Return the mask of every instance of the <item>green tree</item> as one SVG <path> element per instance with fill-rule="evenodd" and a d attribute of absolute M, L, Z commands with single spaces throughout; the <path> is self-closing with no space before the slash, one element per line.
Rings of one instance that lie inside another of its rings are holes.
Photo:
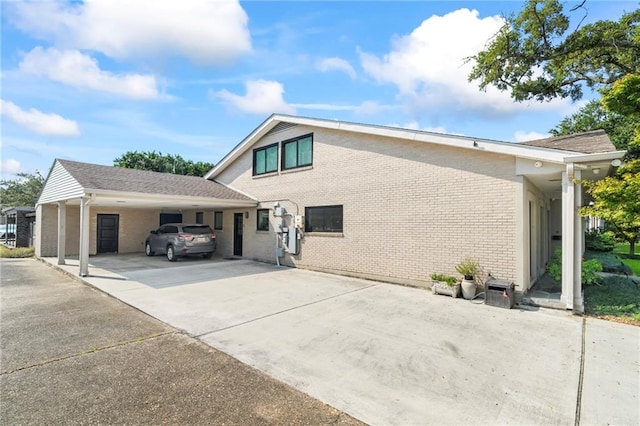
<path fill-rule="evenodd" d="M 610 230 L 614 233 L 616 237 L 630 244 L 630 257 L 635 254 L 635 244 L 640 238 L 640 160 L 636 159 L 628 162 L 619 168 L 614 175 L 595 182 L 584 181 L 583 184 L 594 199 L 593 205 L 580 208 L 580 214 L 584 216 L 595 216 L 605 219 L 610 226 Z"/>
<path fill-rule="evenodd" d="M 505 18 L 505 24 L 489 42 L 485 50 L 470 58 L 476 62 L 469 77 L 469 81 L 478 80 L 481 90 L 491 85 L 503 91 L 509 90 L 513 99 L 519 101 L 534 99 L 540 101 L 569 97 L 574 101 L 582 98 L 584 85 L 591 89 L 605 89 L 626 75 L 639 73 L 640 52 L 640 8 L 626 13 L 618 21 L 602 20 L 570 30 L 570 20 L 559 0 L 528 0 L 520 13 Z M 585 14 L 584 2 L 570 10 L 576 19 Z"/>
<path fill-rule="evenodd" d="M 569 135 L 593 130 L 602 129 L 607 133 L 615 147 L 619 150 L 624 150 L 628 148 L 629 143 L 634 137 L 634 130 L 639 123 L 636 117 L 607 111 L 599 100 L 591 100 L 574 114 L 565 118 L 549 132 L 555 136 Z"/>
<path fill-rule="evenodd" d="M 37 171 L 33 174 L 27 173 L 19 173 L 15 179 L 5 180 L 0 180 L 0 205 L 3 207 L 8 207 L 25 206 L 30 207 L 35 205 L 42 191 L 45 180 L 43 176 Z"/>
<path fill-rule="evenodd" d="M 114 166 L 119 167 L 160 172 L 202 177 L 215 166 L 211 163 L 201 162 L 195 162 L 183 159 L 180 155 L 174 156 L 170 154 L 164 155 L 160 152 L 151 151 L 147 152 L 130 151 L 114 160 Z"/>

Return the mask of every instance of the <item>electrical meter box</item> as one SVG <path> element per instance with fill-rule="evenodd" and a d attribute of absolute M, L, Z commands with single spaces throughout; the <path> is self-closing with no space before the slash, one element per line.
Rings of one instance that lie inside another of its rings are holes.
<path fill-rule="evenodd" d="M 280 207 L 275 207 L 274 212 L 274 217 L 279 217 L 283 216 L 284 212 L 284 208 Z"/>
<path fill-rule="evenodd" d="M 295 226 L 303 229 L 305 225 L 305 216 L 299 215 L 295 215 L 294 218 L 294 224 Z"/>

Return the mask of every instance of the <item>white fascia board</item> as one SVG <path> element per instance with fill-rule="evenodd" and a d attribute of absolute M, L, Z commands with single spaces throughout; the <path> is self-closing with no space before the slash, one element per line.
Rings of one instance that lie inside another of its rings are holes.
<path fill-rule="evenodd" d="M 617 159 L 621 159 L 626 153 L 626 151 L 613 151 L 609 152 L 590 154 L 578 154 L 574 155 L 566 156 L 564 160 L 565 163 L 582 163 L 602 161 L 608 161 Z"/>
<path fill-rule="evenodd" d="M 507 155 L 535 160 L 539 160 L 562 164 L 566 157 L 576 154 L 575 152 L 548 148 L 536 147 L 514 143 L 462 136 L 442 134 L 408 129 L 344 122 L 333 120 L 319 119 L 278 114 L 274 114 L 266 120 L 248 136 L 242 141 L 209 172 L 204 177 L 209 180 L 217 175 L 242 154 L 252 145 L 280 122 L 285 122 L 289 123 L 356 133 L 422 142 Z"/>

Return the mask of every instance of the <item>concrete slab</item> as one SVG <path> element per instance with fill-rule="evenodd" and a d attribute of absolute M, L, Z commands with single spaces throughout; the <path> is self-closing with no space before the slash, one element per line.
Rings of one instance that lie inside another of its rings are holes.
<path fill-rule="evenodd" d="M 640 327 L 610 322 L 591 318 L 586 319 L 584 373 L 580 423 L 584 425 L 599 425 L 606 424 L 629 425 L 640 425 Z"/>
<path fill-rule="evenodd" d="M 417 289 L 380 285 L 285 312 L 281 314 L 206 335 L 201 338 L 213 346 L 370 424 L 574 424 L 580 353 L 580 322 L 578 318 L 554 311 L 505 310 L 431 294 Z"/>
<path fill-rule="evenodd" d="M 596 372 L 590 377 L 590 367 L 605 368 L 606 363 L 585 362 L 584 382 L 580 380 L 582 339 L 582 318 L 563 311 L 532 307 L 508 310 L 432 294 L 422 290 L 296 269 L 282 268 L 244 260 L 174 264 L 161 260 L 159 268 L 152 262 L 158 258 L 135 261 L 135 265 L 120 265 L 116 257 L 106 262 L 100 257 L 92 259 L 91 275 L 85 281 L 190 334 L 248 364 L 370 424 L 574 424 L 580 395 L 583 410 L 598 394 L 595 389 L 602 384 L 605 393 L 611 385 Z M 637 393 L 617 392 L 619 407 L 630 407 L 637 402 Z M 608 423 L 606 412 L 585 412 L 583 422 Z M 612 376 L 637 375 L 637 365 L 624 362 Z M 607 336 L 621 336 L 615 323 L 611 330 L 593 335 L 599 351 L 604 351 L 599 342 Z M 628 355 L 634 340 L 625 338 L 625 345 L 613 345 Z M 77 275 L 77 265 L 66 265 L 71 275 Z M 585 386 L 581 395 L 580 382 Z"/>
<path fill-rule="evenodd" d="M 319 401 L 282 383 L 191 337 L 187 336 L 123 303 L 31 259 L 0 259 L 2 272 L 0 284 L 2 337 L 0 346 L 0 425 L 53 424 L 99 424 L 244 425 L 291 424 L 360 425 L 358 421 Z"/>

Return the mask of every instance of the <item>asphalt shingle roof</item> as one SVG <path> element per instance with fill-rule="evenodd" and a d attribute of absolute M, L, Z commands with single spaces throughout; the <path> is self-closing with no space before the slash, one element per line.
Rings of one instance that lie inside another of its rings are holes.
<path fill-rule="evenodd" d="M 100 165 L 58 159 L 58 161 L 83 188 L 101 190 L 108 190 L 139 193 L 202 197 L 237 200 L 250 200 L 252 199 L 223 185 L 200 177 L 179 175 Z"/>
<path fill-rule="evenodd" d="M 604 130 L 596 130 L 594 131 L 586 132 L 565 136 L 553 137 L 544 139 L 522 142 L 522 145 L 571 151 L 588 154 L 616 151 L 615 147 L 611 142 Z"/>

